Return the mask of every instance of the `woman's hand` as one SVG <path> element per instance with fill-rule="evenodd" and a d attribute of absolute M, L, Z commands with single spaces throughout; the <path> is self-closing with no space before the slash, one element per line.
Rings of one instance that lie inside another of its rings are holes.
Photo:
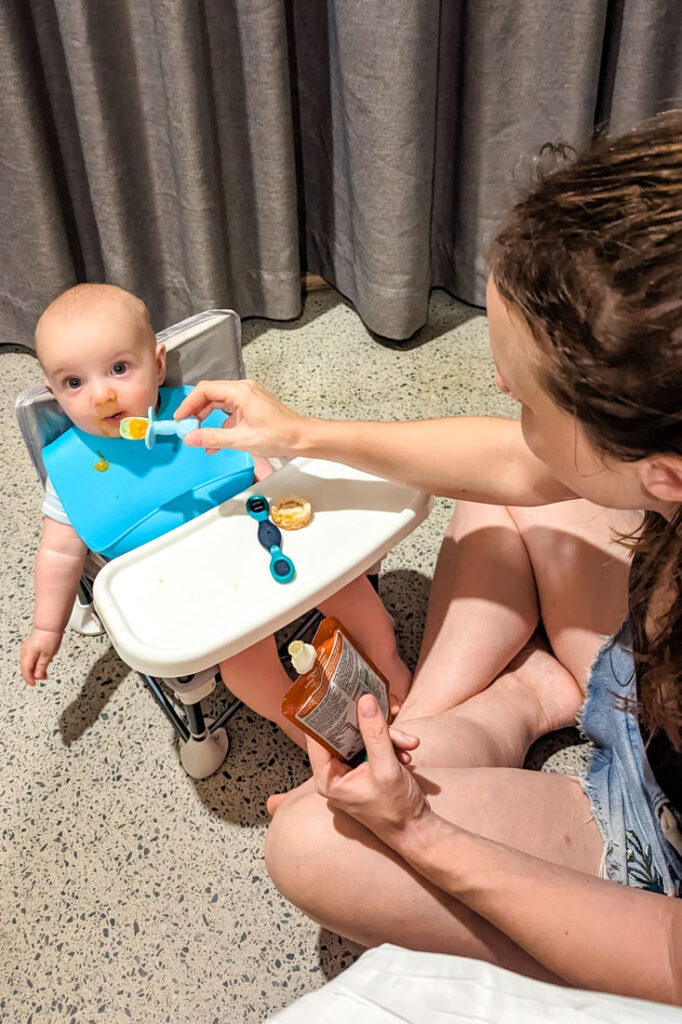
<path fill-rule="evenodd" d="M 291 457 L 297 455 L 297 444 L 305 418 L 294 412 L 254 381 L 241 380 L 237 381 L 201 381 L 183 401 L 174 414 L 175 420 L 195 415 L 202 421 L 215 409 L 228 413 L 222 428 L 202 428 L 190 432 L 185 438 L 185 444 L 213 451 L 224 448 L 231 448 L 247 451 L 253 455 Z"/>
<path fill-rule="evenodd" d="M 390 731 L 374 696 L 365 693 L 357 703 L 358 722 L 365 744 L 368 760 L 354 769 L 332 756 L 322 746 L 311 739 L 308 740 L 308 753 L 318 791 L 336 807 L 357 820 L 392 847 L 406 828 L 430 813 L 430 807 L 414 776 L 404 765 L 406 751 L 417 746 L 419 739 L 397 730 Z"/>

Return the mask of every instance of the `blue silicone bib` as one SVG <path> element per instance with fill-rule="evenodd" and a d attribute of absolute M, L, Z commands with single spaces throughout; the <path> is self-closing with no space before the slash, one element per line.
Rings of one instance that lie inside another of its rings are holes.
<path fill-rule="evenodd" d="M 214 507 L 253 483 L 253 459 L 242 451 L 223 450 L 209 456 L 201 449 L 186 447 L 178 437 L 161 437 L 150 451 L 140 442 L 93 436 L 72 427 L 44 449 L 42 455 L 48 475 L 71 523 L 90 549 L 108 558 L 116 557 L 164 534 Z M 159 419 L 169 419 L 191 388 L 160 388 Z M 225 415 L 214 410 L 204 422 L 205 426 L 221 427 Z"/>

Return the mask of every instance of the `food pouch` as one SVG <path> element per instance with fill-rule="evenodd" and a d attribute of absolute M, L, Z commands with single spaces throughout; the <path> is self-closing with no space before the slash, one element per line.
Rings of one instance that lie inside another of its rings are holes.
<path fill-rule="evenodd" d="M 288 646 L 293 665 L 301 674 L 283 698 L 282 711 L 286 717 L 319 742 L 331 753 L 340 759 L 351 762 L 362 750 L 364 745 L 358 726 L 356 704 L 359 697 L 368 692 L 374 695 L 385 717 L 389 718 L 389 693 L 387 680 L 353 640 L 340 622 L 333 618 L 324 618 L 311 644 L 295 641 Z"/>

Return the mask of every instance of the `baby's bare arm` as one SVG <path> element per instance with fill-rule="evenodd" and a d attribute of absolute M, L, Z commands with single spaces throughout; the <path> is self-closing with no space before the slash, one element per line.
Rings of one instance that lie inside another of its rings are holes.
<path fill-rule="evenodd" d="M 43 536 L 36 560 L 34 583 L 34 616 L 32 633 L 24 642 L 21 651 L 21 669 L 24 680 L 32 686 L 37 679 L 45 678 L 47 666 L 58 649 L 74 602 L 87 551 L 87 547 L 71 525 L 59 523 L 47 517 L 44 520 Z"/>
<path fill-rule="evenodd" d="M 43 534 L 35 565 L 35 591 L 34 628 L 62 633 L 69 618 L 85 562 L 87 547 L 72 526 L 60 523 L 45 517 Z"/>

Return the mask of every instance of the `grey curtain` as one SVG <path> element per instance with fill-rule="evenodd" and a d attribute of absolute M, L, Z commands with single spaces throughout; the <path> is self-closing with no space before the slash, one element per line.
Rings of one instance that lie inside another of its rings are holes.
<path fill-rule="evenodd" d="M 287 319 L 299 313 L 301 269 L 322 274 L 352 301 L 370 329 L 393 339 L 407 338 L 425 322 L 430 287 L 441 285 L 469 303 L 483 302 L 486 246 L 517 181 L 523 181 L 529 157 L 546 140 L 584 143 L 600 123 L 617 132 L 658 111 L 682 103 L 682 4 L 677 0 L 434 0 L 4 0 L 0 8 L 0 341 L 29 343 L 36 318 L 49 299 L 78 280 L 108 280 L 143 296 L 159 328 L 206 307 L 231 306 L 241 314 Z"/>
<path fill-rule="evenodd" d="M 105 280 L 128 288 L 147 302 L 157 329 L 205 308 L 231 306 L 241 314 L 289 318 L 300 309 L 300 274 L 286 25 L 281 0 L 4 0 L 0 6 L 0 101 L 2 113 L 0 176 L 3 228 L 0 240 L 2 340 L 29 342 L 33 323 L 48 300 L 78 280 Z"/>

